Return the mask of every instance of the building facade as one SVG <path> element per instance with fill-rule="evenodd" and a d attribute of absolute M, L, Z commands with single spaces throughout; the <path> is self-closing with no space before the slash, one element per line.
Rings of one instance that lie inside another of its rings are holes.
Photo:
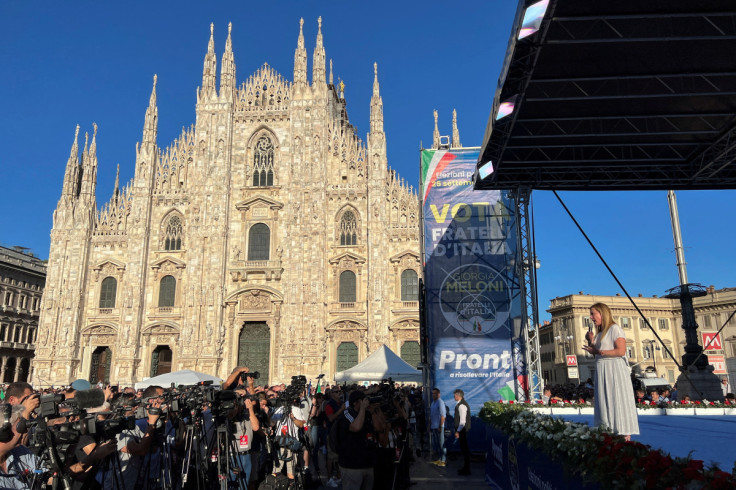
<path fill-rule="evenodd" d="M 31 254 L 24 252 L 22 248 L 8 248 L 0 246 L 0 297 L 3 301 L 0 305 L 0 381 L 7 383 L 17 381 L 28 381 L 31 363 L 34 356 L 34 344 L 38 330 L 39 316 L 46 275 L 46 263 Z"/>
<path fill-rule="evenodd" d="M 421 276 L 417 193 L 387 166 L 382 102 L 375 64 L 369 130 L 365 144 L 349 121 L 342 86 L 334 85 L 331 60 L 327 71 L 320 18 L 309 81 L 303 29 L 301 20 L 291 82 L 266 64 L 237 87 L 230 25 L 218 81 L 213 26 L 196 103 L 196 122 L 164 150 L 157 145 L 156 77 L 145 117 L 142 141 L 137 145 L 134 179 L 122 188 L 116 183 L 112 198 L 98 210 L 95 202 L 96 130 L 80 154 L 76 134 L 52 228 L 47 291 L 44 298 L 34 378 L 60 384 L 79 377 L 128 383 L 171 370 L 190 369 L 225 376 L 238 364 L 261 372 L 260 383 L 288 382 L 294 374 L 334 376 L 335 372 L 351 367 L 384 343 L 414 365 L 419 362 L 418 280 Z"/>
<path fill-rule="evenodd" d="M 677 363 L 681 363 L 685 342 L 679 299 L 637 296 L 633 299 L 662 341 L 658 340 L 626 297 L 589 295 L 581 293 L 552 299 L 548 311 L 552 316 L 551 322 L 540 327 L 540 347 L 543 375 L 546 383 L 552 384 L 583 381 L 594 375 L 595 365 L 593 357 L 582 349 L 588 327 L 592 325 L 588 315 L 590 306 L 599 302 L 605 303 L 611 308 L 615 321 L 623 327 L 627 340 L 627 353 L 630 364 L 635 371 L 653 370 L 673 384 L 680 373 Z M 710 285 L 705 296 L 694 299 L 695 314 L 699 327 L 699 340 L 704 348 L 703 334 L 713 334 L 723 327 L 719 337 L 705 352 L 715 367 L 717 375 L 736 380 L 736 372 L 731 368 L 736 358 L 736 315 L 728 317 L 736 310 L 736 288 L 716 289 Z M 579 378 L 569 379 L 566 355 L 577 355 Z"/>

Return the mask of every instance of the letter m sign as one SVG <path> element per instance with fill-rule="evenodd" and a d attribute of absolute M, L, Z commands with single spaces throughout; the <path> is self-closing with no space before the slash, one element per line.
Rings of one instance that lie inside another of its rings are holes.
<path fill-rule="evenodd" d="M 723 349 L 721 340 L 720 336 L 717 332 L 707 333 L 702 331 L 702 337 L 704 350 L 719 350 Z"/>
<path fill-rule="evenodd" d="M 578 366 L 577 360 L 577 356 L 575 355 L 566 355 L 566 362 L 568 367 L 577 366 Z"/>

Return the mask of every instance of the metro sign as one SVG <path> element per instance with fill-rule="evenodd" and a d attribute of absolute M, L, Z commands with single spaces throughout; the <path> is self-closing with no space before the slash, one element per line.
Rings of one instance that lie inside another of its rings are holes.
<path fill-rule="evenodd" d="M 575 355 L 566 355 L 566 363 L 567 367 L 578 366 L 577 360 L 577 356 Z"/>
<path fill-rule="evenodd" d="M 720 336 L 717 332 L 708 333 L 704 332 L 701 332 L 704 350 L 719 350 L 723 349 L 723 348 Z M 708 346 L 709 342 L 711 344 Z"/>

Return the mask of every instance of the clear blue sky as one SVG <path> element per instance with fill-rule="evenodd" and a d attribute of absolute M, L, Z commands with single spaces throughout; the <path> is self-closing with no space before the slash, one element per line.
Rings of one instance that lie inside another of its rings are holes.
<path fill-rule="evenodd" d="M 93 121 L 98 124 L 98 204 L 106 202 L 112 193 L 116 164 L 120 163 L 122 184 L 133 176 L 135 142 L 140 140 L 153 75 L 158 73 L 159 146 L 165 147 L 194 121 L 195 89 L 201 82 L 202 65 L 207 46 L 210 22 L 214 22 L 218 62 L 224 48 L 228 22 L 233 22 L 233 39 L 238 85 L 266 61 L 291 81 L 300 16 L 305 18 L 304 29 L 310 68 L 319 15 L 322 19 L 327 59 L 333 59 L 335 77 L 345 81 L 349 117 L 363 139 L 367 131 L 374 61 L 378 63 L 388 145 L 389 164 L 411 183 L 417 184 L 420 143 L 431 146 L 434 108 L 440 112 L 440 133 L 449 135 L 452 109 L 457 108 L 461 140 L 465 146 L 480 146 L 511 28 L 516 2 L 511 0 L 385 2 L 286 1 L 271 2 L 119 2 L 0 2 L 0 133 L 3 142 L 0 157 L 0 244 L 27 246 L 43 258 L 47 258 L 52 214 L 60 194 L 63 175 L 76 125 L 91 133 Z M 659 295 L 678 282 L 665 192 L 585 193 L 566 192 L 561 194 L 632 294 Z M 540 309 L 544 318 L 549 298 L 583 291 L 587 293 L 616 294 L 619 290 L 550 192 L 534 192 L 539 282 Z M 693 192 L 677 193 L 691 281 L 721 288 L 735 286 L 736 234 L 733 223 L 736 191 Z"/>

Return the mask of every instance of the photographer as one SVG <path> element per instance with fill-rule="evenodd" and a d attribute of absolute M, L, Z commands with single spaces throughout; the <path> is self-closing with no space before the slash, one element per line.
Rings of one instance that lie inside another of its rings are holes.
<path fill-rule="evenodd" d="M 22 405 L 16 405 L 10 409 L 9 427 L 4 425 L 3 429 L 10 431 L 5 434 L 5 442 L 0 442 L 0 488 L 17 489 L 26 489 L 32 487 L 36 469 L 39 463 L 37 457 L 27 448 L 22 443 L 24 435 L 17 431 L 16 426 L 26 408 Z"/>
<path fill-rule="evenodd" d="M 142 400 L 148 400 L 148 412 L 146 417 L 137 420 L 135 429 L 123 431 L 119 436 L 118 443 L 121 452 L 127 456 L 122 458 L 127 461 L 122 472 L 125 488 L 134 488 L 137 481 L 140 486 L 148 488 L 158 488 L 160 480 L 160 440 L 157 444 L 153 444 L 156 437 L 157 426 L 159 426 L 163 402 L 161 398 L 164 392 L 162 387 L 152 386 L 144 389 Z"/>
<path fill-rule="evenodd" d="M 290 395 L 286 389 L 284 396 L 286 396 L 289 404 L 278 408 L 274 413 L 273 418 L 276 422 L 275 432 L 281 442 L 277 456 L 274 461 L 273 475 L 280 473 L 285 465 L 288 479 L 292 485 L 295 477 L 294 469 L 296 461 L 295 460 L 298 455 L 290 446 L 294 446 L 294 441 L 299 441 L 301 429 L 304 427 L 307 417 L 302 408 L 302 399 L 303 391 Z"/>
<path fill-rule="evenodd" d="M 235 408 L 227 415 L 233 426 L 231 431 L 233 444 L 236 449 L 236 453 L 234 456 L 237 460 L 231 462 L 231 471 L 230 478 L 238 483 L 238 488 L 247 488 L 251 478 L 253 463 L 251 457 L 251 452 L 254 442 L 254 434 L 260 430 L 260 422 L 256 415 L 258 401 L 253 399 L 242 390 L 235 390 L 238 394 L 245 397 L 242 404 L 237 404 Z"/>
<path fill-rule="evenodd" d="M 337 420 L 337 429 L 336 440 L 339 447 L 335 448 L 339 456 L 339 462 L 342 478 L 342 490 L 366 490 L 372 488 L 374 479 L 375 445 L 373 438 L 373 427 L 366 415 L 370 402 L 362 391 L 356 389 L 349 394 L 349 407 Z"/>

